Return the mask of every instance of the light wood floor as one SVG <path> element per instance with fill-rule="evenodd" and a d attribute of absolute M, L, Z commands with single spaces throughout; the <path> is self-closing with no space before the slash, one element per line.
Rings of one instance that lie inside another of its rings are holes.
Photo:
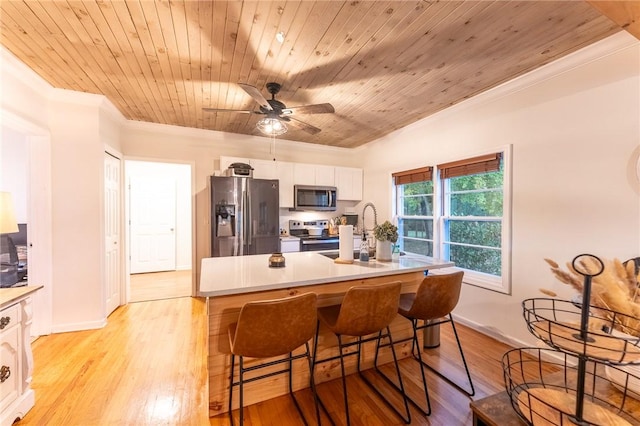
<path fill-rule="evenodd" d="M 153 273 L 133 274 L 130 277 L 130 301 L 135 302 L 157 300 L 180 297 L 191 296 L 192 292 L 192 270 L 176 270 L 178 271 L 157 272 Z"/>
<path fill-rule="evenodd" d="M 55 334 L 37 339 L 33 345 L 35 367 L 32 386 L 36 394 L 36 405 L 18 425 L 230 425 L 226 415 L 208 419 L 206 306 L 203 299 L 185 297 L 179 298 L 130 304 L 119 308 L 109 317 L 107 326 L 99 330 Z M 509 348 L 503 344 L 460 325 L 459 332 L 476 387 L 476 400 L 504 389 L 501 357 Z M 433 412 L 427 419 L 412 407 L 413 425 L 431 425 L 454 426 L 471 424 L 470 399 L 432 373 L 428 373 Z M 348 377 L 353 425 L 399 425 L 404 424 L 392 413 L 355 377 Z M 301 424 L 293 405 L 288 397 L 282 397 L 245 408 L 245 425 L 294 425 Z M 341 382 L 335 380 L 321 385 L 319 391 L 338 423 L 342 424 Z M 441 361 L 457 359 L 449 326 L 442 326 L 441 349 L 426 351 L 432 359 L 439 357 Z M 415 392 L 414 385 L 420 379 L 416 361 L 408 359 L 401 362 L 411 392 Z M 298 392 L 304 411 L 311 414 L 313 407 L 311 393 L 305 390 Z"/>

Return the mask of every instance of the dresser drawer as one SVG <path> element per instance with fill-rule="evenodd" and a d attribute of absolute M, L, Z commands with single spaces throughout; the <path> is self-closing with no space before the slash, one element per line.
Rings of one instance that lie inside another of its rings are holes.
<path fill-rule="evenodd" d="M 20 327 L 11 326 L 4 329 L 0 337 L 0 373 L 3 381 L 0 384 L 0 411 L 2 411 L 16 399 L 20 395 L 21 389 L 19 389 L 20 383 L 19 357 L 21 354 L 19 345 L 20 333 Z"/>
<path fill-rule="evenodd" d="M 15 304 L 2 310 L 0 314 L 0 335 L 1 335 L 10 329 L 16 326 L 20 323 L 20 304 Z"/>

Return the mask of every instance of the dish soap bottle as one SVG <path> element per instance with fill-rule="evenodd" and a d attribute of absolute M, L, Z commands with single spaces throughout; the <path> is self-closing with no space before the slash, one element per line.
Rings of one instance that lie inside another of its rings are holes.
<path fill-rule="evenodd" d="M 367 239 L 366 232 L 363 232 L 363 234 L 360 247 L 359 260 L 363 262 L 368 262 L 369 260 L 369 245 Z"/>

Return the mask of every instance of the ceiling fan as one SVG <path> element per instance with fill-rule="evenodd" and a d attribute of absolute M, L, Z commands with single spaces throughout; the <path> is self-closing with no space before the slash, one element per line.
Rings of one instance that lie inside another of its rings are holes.
<path fill-rule="evenodd" d="M 204 111 L 211 112 L 229 112 L 265 115 L 257 124 L 258 129 L 263 133 L 270 136 L 280 135 L 287 131 L 286 122 L 313 135 L 319 133 L 321 129 L 290 116 L 301 114 L 335 113 L 334 107 L 328 103 L 307 105 L 289 108 L 283 103 L 274 97 L 280 91 L 281 87 L 280 83 L 270 82 L 266 84 L 267 91 L 271 94 L 271 99 L 267 100 L 256 87 L 250 85 L 239 83 L 239 86 L 253 98 L 259 105 L 259 110 L 244 110 L 203 108 Z"/>

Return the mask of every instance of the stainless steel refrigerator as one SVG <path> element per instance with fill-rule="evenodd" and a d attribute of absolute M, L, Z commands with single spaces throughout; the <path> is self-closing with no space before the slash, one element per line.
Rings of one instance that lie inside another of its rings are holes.
<path fill-rule="evenodd" d="M 249 177 L 226 177 L 210 176 L 211 209 L 211 256 L 215 257 L 273 253 L 279 251 L 279 180 L 254 179 Z"/>

